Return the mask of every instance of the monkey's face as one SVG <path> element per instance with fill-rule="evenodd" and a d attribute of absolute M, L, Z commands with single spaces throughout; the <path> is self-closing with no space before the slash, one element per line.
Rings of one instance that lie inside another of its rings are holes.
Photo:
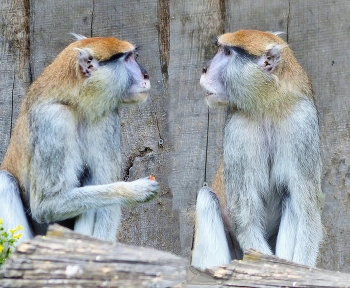
<path fill-rule="evenodd" d="M 237 32 L 224 34 L 219 37 L 217 41 L 218 51 L 214 57 L 203 69 L 200 81 L 200 84 L 207 90 L 206 99 L 210 106 L 227 105 L 236 106 L 240 108 L 244 108 L 260 105 L 265 105 L 264 101 L 268 101 L 267 96 L 275 87 L 276 78 L 275 74 L 280 60 L 280 51 L 283 47 L 283 40 L 276 36 L 270 33 L 253 30 L 241 30 Z"/>
<path fill-rule="evenodd" d="M 80 41 L 86 44 L 84 48 L 78 48 L 79 52 L 79 67 L 83 77 L 84 83 L 83 87 L 84 93 L 84 100 L 88 98 L 97 97 L 102 101 L 110 102 L 111 105 L 121 102 L 126 103 L 135 103 L 143 101 L 147 98 L 150 88 L 150 83 L 147 71 L 137 63 L 137 57 L 136 48 L 130 43 L 113 38 L 88 38 Z"/>
<path fill-rule="evenodd" d="M 137 61 L 138 55 L 135 48 L 130 51 L 113 55 L 109 60 L 99 62 L 100 68 L 99 73 L 96 73 L 98 81 L 102 79 L 106 79 L 106 83 L 115 83 L 110 87 L 116 90 L 111 93 L 118 96 L 122 103 L 133 104 L 145 101 L 149 93 L 150 85 L 149 77 L 147 72 Z"/>
<path fill-rule="evenodd" d="M 126 68 L 128 75 L 128 79 L 129 79 L 128 83 L 127 92 L 125 96 L 122 100 L 123 103 L 135 103 L 144 101 L 147 97 L 150 89 L 150 83 L 148 74 L 146 70 L 136 61 L 138 55 L 135 50 L 129 52 L 124 59 L 124 64 Z"/>
<path fill-rule="evenodd" d="M 203 88 L 207 90 L 206 96 L 206 100 L 209 106 L 214 106 L 227 105 L 229 100 L 227 95 L 223 77 L 223 72 L 226 71 L 228 65 L 231 59 L 231 55 L 228 54 L 229 50 L 224 47 L 220 46 L 217 53 L 212 60 L 209 61 L 202 70 L 202 74 L 200 80 L 200 84 Z"/>

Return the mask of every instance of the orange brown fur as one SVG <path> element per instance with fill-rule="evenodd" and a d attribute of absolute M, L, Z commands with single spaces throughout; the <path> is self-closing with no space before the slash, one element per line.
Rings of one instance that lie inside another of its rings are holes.
<path fill-rule="evenodd" d="M 223 160 L 221 160 L 215 176 L 214 178 L 211 186 L 213 190 L 218 197 L 220 204 L 221 208 L 224 210 L 226 207 L 226 195 L 225 191 L 224 174 L 224 164 Z"/>
<path fill-rule="evenodd" d="M 113 38 L 85 38 L 80 35 L 74 35 L 79 39 L 64 49 L 31 85 L 22 103 L 21 108 L 0 173 L 0 218 L 4 219 L 5 230 L 20 224 L 25 227 L 22 239 L 26 240 L 45 233 L 49 223 L 57 222 L 78 232 L 105 240 L 114 241 L 121 218 L 121 206 L 133 203 L 141 203 L 151 200 L 158 192 L 159 186 L 155 178 L 145 177 L 128 183 L 120 181 L 122 164 L 121 151 L 121 131 L 119 109 L 123 103 L 140 103 L 147 98 L 150 87 L 150 83 L 147 71 L 136 61 L 135 47 L 130 43 Z"/>
<path fill-rule="evenodd" d="M 78 49 L 83 48 L 89 48 L 93 54 L 100 62 L 109 59 L 113 54 L 129 52 L 136 48 L 128 42 L 111 37 L 106 38 L 98 37 L 94 38 L 87 38 L 74 42 L 65 48 L 31 85 L 22 103 L 20 111 L 8 148 L 1 166 L 1 170 L 6 170 L 16 177 L 21 186 L 25 182 L 28 176 L 29 158 L 29 129 L 28 116 L 34 104 L 36 105 L 41 102 L 50 101 L 68 105 L 62 109 L 76 109 L 79 104 L 79 93 L 85 79 L 80 69 L 77 64 L 77 58 L 79 53 Z M 23 186 L 20 191 L 24 191 Z M 61 83 L 61 85 L 56 84 Z"/>
<path fill-rule="evenodd" d="M 233 46 L 245 49 L 250 54 L 256 56 L 262 56 L 271 45 L 279 45 L 286 46 L 281 51 L 281 63 L 279 63 L 279 67 L 272 73 L 279 77 L 278 78 L 281 86 L 281 90 L 288 94 L 290 93 L 294 95 L 299 93 L 313 97 L 313 93 L 310 81 L 306 73 L 296 60 L 292 51 L 288 46 L 287 43 L 277 36 L 268 32 L 264 32 L 256 30 L 240 30 L 233 33 L 228 33 L 221 35 L 218 39 L 218 43 L 222 45 Z"/>
<path fill-rule="evenodd" d="M 99 37 L 93 38 L 87 38 L 77 42 L 73 43 L 67 47 L 76 48 L 90 48 L 94 52 L 94 56 L 100 61 L 104 61 L 109 59 L 113 55 L 119 53 L 125 53 L 133 50 L 136 48 L 128 42 L 119 40 L 119 39 L 111 37 L 107 38 Z"/>

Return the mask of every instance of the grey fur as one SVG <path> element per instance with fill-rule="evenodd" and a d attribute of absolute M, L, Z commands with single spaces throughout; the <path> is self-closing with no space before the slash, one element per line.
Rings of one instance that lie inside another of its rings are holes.
<path fill-rule="evenodd" d="M 29 163 L 19 168 L 28 171 L 24 183 L 13 183 L 13 176 L 6 172 L 0 172 L 0 216 L 8 226 L 21 224 L 25 226 L 26 239 L 31 238 L 33 234 L 41 233 L 49 223 L 75 218 L 74 230 L 106 240 L 115 240 L 121 217 L 121 205 L 144 202 L 155 197 L 159 189 L 158 183 L 147 177 L 130 182 L 119 182 L 121 175 L 121 132 L 118 108 L 122 101 L 128 98 L 144 100 L 148 93 L 150 85 L 148 79 L 132 56 L 126 63 L 123 58 L 108 65 L 100 66 L 89 49 L 80 49 L 77 61 L 85 76 L 83 85 L 79 89 L 79 95 L 72 92 L 71 101 L 78 101 L 77 106 L 58 101 L 59 97 L 37 97 L 32 105 L 21 112 L 26 114 L 19 117 L 28 128 L 29 139 L 23 138 L 22 155 L 26 155 Z M 23 215 L 19 217 L 29 207 L 29 222 Z M 19 187 L 23 190 L 23 204 L 20 198 Z M 130 89 L 130 82 L 134 83 L 134 88 Z M 12 137 L 23 137 L 17 133 Z M 10 206 L 5 209 L 1 203 Z M 35 233 L 30 230 L 32 223 Z M 12 154 L 6 157 L 17 157 Z M 64 85 L 64 83 L 54 83 L 58 85 Z"/>
<path fill-rule="evenodd" d="M 279 257 L 306 265 L 315 266 L 322 235 L 321 212 L 323 197 L 321 190 L 321 167 L 318 119 L 311 89 L 307 92 L 296 89 L 289 95 L 282 94 L 278 77 L 270 73 L 279 67 L 280 50 L 289 49 L 286 45 L 276 44 L 269 47 L 265 54 L 260 57 L 240 54 L 231 49 L 231 55 L 220 49 L 203 73 L 200 83 L 210 93 L 206 96 L 212 101 L 219 99 L 221 104 L 227 102 L 231 110 L 225 126 L 224 146 L 224 173 L 227 207 L 231 217 L 233 230 L 243 251 L 252 248 L 267 254 L 275 254 Z M 197 217 L 203 217 L 202 222 L 211 223 L 209 217 L 214 217 L 208 213 L 201 213 L 197 208 Z M 214 237 L 209 234 L 201 248 L 212 249 L 210 238 Z M 196 229 L 206 229 L 214 232 L 220 229 L 218 225 L 207 227 L 197 225 Z M 209 259 L 200 259 L 208 267 L 212 266 Z M 199 248 L 195 244 L 193 254 L 200 255 Z M 199 197 L 197 205 L 204 205 Z M 225 246 L 226 238 L 222 236 L 221 240 Z M 266 58 L 266 54 L 274 56 Z M 263 67 L 266 63 L 270 67 Z"/>
<path fill-rule="evenodd" d="M 320 212 L 320 203 L 321 192 L 320 183 L 321 163 L 316 109 L 312 101 L 305 99 L 298 103 L 289 118 L 280 123 L 275 123 L 264 118 L 259 121 L 252 121 L 239 112 L 232 114 L 225 127 L 224 152 L 225 178 L 228 208 L 236 227 L 234 231 L 243 250 L 254 248 L 268 254 L 276 251 L 277 256 L 300 263 L 315 266 L 319 245 L 322 238 L 322 230 Z M 276 247 L 271 247 L 268 242 L 278 234 Z"/>

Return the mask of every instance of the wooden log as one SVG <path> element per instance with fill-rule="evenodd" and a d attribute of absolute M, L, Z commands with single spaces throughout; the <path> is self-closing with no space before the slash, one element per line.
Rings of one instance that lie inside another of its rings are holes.
<path fill-rule="evenodd" d="M 242 261 L 235 260 L 228 265 L 223 266 L 201 272 L 191 268 L 188 274 L 187 287 L 279 287 L 350 287 L 350 274 L 346 274 L 335 271 L 331 271 L 309 267 L 281 259 L 275 256 L 263 254 L 255 250 L 250 250 L 246 252 Z"/>
<path fill-rule="evenodd" d="M 51 225 L 46 237 L 39 236 L 28 242 L 22 243 L 2 267 L 0 273 L 0 287 L 7 287 L 135 287 L 170 287 L 186 279 L 186 269 L 188 265 L 188 261 L 172 254 L 149 248 L 136 247 L 119 243 L 114 243 L 100 240 L 79 234 L 58 225 Z"/>
<path fill-rule="evenodd" d="M 188 261 L 175 255 L 150 248 L 136 247 L 119 243 L 114 243 L 100 240 L 79 234 L 58 225 L 51 225 L 46 237 L 39 236 L 28 242 L 22 243 L 0 269 L 0 287 L 179 287 L 197 288 L 202 287 L 350 287 L 350 274 L 346 274 L 314 268 L 290 262 L 271 255 L 266 255 L 254 250 L 246 252 L 242 261 L 234 261 L 228 264 L 201 272 L 192 267 L 188 267 Z"/>

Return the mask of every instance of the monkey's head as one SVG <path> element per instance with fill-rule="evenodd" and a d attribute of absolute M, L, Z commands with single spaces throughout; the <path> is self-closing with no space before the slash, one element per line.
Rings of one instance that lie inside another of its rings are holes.
<path fill-rule="evenodd" d="M 77 59 L 77 73 L 83 81 L 83 88 L 87 90 L 87 94 L 94 94 L 94 90 L 98 93 L 108 92 L 109 95 L 124 103 L 135 103 L 143 101 L 147 98 L 150 87 L 149 77 L 147 71 L 137 63 L 137 54 L 135 46 L 126 41 L 122 41 L 112 37 L 108 38 L 97 37 L 95 38 L 84 38 L 72 44 L 78 49 Z"/>
<path fill-rule="evenodd" d="M 28 92 L 27 103 L 39 103 L 35 100 L 43 101 L 58 102 L 73 107 L 79 111 L 79 115 L 81 115 L 92 120 L 97 119 L 107 113 L 116 109 L 120 103 L 136 103 L 144 101 L 148 96 L 150 88 L 150 83 L 147 71 L 137 63 L 137 54 L 135 46 L 128 42 L 111 37 L 106 38 L 102 37 L 88 38 L 78 35 L 74 35 L 79 39 L 68 46 L 67 46 L 43 72 L 31 86 Z"/>
<path fill-rule="evenodd" d="M 236 32 L 224 34 L 218 37 L 216 44 L 218 48 L 217 54 L 206 65 L 203 69 L 200 84 L 207 90 L 206 99 L 210 106 L 227 105 L 248 112 L 256 113 L 258 111 L 265 112 L 270 109 L 274 111 L 283 109 L 283 107 L 289 107 L 291 102 L 295 101 L 292 95 L 312 93 L 310 84 L 307 76 L 294 57 L 292 52 L 284 41 L 279 37 L 271 33 L 254 30 L 240 30 Z"/>

